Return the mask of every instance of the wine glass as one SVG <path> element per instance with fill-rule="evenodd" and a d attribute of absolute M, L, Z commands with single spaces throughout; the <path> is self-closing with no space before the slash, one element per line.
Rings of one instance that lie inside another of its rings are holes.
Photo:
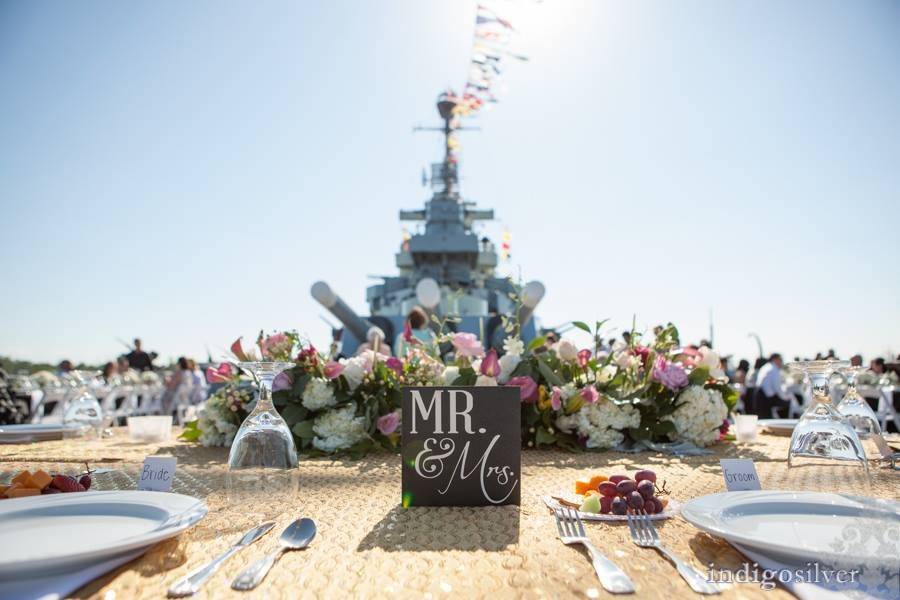
<path fill-rule="evenodd" d="M 293 367 L 293 363 L 271 361 L 239 362 L 239 367 L 251 373 L 258 383 L 259 393 L 256 405 L 241 425 L 231 445 L 227 483 L 229 501 L 247 508 L 268 509 L 281 502 L 290 503 L 296 493 L 298 482 L 298 455 L 291 431 L 272 403 L 272 385 L 275 378 L 280 372 Z M 261 497 L 267 499 L 265 504 L 258 501 Z"/>
<path fill-rule="evenodd" d="M 820 463 L 830 461 L 851 461 L 861 463 L 868 477 L 868 462 L 859 437 L 855 429 L 834 407 L 829 392 L 829 379 L 836 369 L 849 367 L 849 362 L 829 360 L 793 362 L 787 366 L 793 370 L 802 372 L 809 378 L 812 394 L 812 401 L 799 420 L 793 431 L 788 458 L 788 466 L 793 467 L 811 463 Z"/>
<path fill-rule="evenodd" d="M 103 413 L 99 400 L 90 392 L 90 386 L 94 375 L 85 371 L 71 371 L 69 381 L 73 388 L 72 396 L 65 401 L 63 423 L 66 431 L 76 435 L 93 430 L 98 438 L 102 437 Z"/>
<path fill-rule="evenodd" d="M 857 376 L 866 369 L 861 366 L 849 366 L 839 369 L 847 383 L 847 390 L 837 407 L 837 411 L 846 418 L 856 431 L 860 439 L 867 439 L 873 436 L 881 434 L 881 427 L 873 410 L 857 390 Z"/>

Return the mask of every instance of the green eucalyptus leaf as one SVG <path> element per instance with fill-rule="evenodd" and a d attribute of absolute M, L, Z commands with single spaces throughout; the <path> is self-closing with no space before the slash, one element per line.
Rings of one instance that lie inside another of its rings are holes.
<path fill-rule="evenodd" d="M 539 336 L 535 338 L 528 344 L 527 349 L 529 352 L 534 350 L 538 348 L 546 343 L 546 336 Z"/>
<path fill-rule="evenodd" d="M 581 321 L 572 321 L 572 325 L 588 333 L 592 333 L 590 327 L 585 323 Z"/>

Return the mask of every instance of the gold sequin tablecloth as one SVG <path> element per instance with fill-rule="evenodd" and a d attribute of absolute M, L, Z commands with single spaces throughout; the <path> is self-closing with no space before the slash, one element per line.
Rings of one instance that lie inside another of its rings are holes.
<path fill-rule="evenodd" d="M 729 457 L 753 458 L 766 489 L 832 490 L 842 486 L 865 485 L 853 480 L 855 471 L 823 478 L 820 473 L 786 468 L 787 437 L 761 435 L 755 445 L 718 444 L 714 455 L 682 458 L 652 453 L 626 454 L 612 452 L 573 454 L 555 451 L 522 451 L 522 507 L 460 508 L 400 508 L 400 457 L 381 452 L 360 460 L 301 459 L 301 491 L 293 504 L 284 505 L 275 530 L 228 561 L 196 597 L 205 598 L 383 598 L 421 598 L 468 597 L 519 598 L 612 597 L 601 589 L 586 554 L 578 547 L 564 547 L 557 538 L 555 523 L 540 497 L 570 490 L 576 477 L 652 468 L 678 501 L 725 490 L 718 458 Z M 73 597 L 103 599 L 162 598 L 173 581 L 220 553 L 257 522 L 250 507 L 229 505 L 224 489 L 227 452 L 175 441 L 163 444 L 134 444 L 119 430 L 111 440 L 72 440 L 0 447 L 0 482 L 22 468 L 76 472 L 86 459 L 94 467 L 114 468 L 113 472 L 95 476 L 95 489 L 133 489 L 143 458 L 150 454 L 173 455 L 179 459 L 174 491 L 205 498 L 210 512 L 201 522 L 177 538 L 159 544 L 144 555 L 79 589 Z M 633 578 L 639 598 L 697 597 L 658 552 L 633 546 L 626 524 L 587 523 L 587 531 L 594 543 Z M 663 542 L 704 572 L 711 561 L 719 568 L 739 569 L 746 560 L 727 543 L 701 532 L 679 517 L 656 523 Z M 309 516 L 317 522 L 318 534 L 309 549 L 285 554 L 260 587 L 247 595 L 230 590 L 229 581 L 239 570 L 266 552 L 276 548 L 278 531 L 297 516 Z M 873 496 L 894 498 L 900 497 L 900 478 L 896 472 L 878 467 L 867 490 Z M 764 591 L 754 584 L 739 584 L 725 591 L 721 598 L 790 598 L 784 589 Z"/>

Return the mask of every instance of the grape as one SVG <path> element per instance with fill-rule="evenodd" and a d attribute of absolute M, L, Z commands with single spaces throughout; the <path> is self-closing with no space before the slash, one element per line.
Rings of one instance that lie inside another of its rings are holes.
<path fill-rule="evenodd" d="M 656 475 L 653 471 L 649 470 L 641 470 L 636 473 L 634 479 L 639 482 L 645 480 L 655 483 L 657 479 Z"/>
<path fill-rule="evenodd" d="M 621 481 L 629 479 L 626 475 L 614 475 L 610 477 L 608 481 L 614 484 L 616 484 Z"/>
<path fill-rule="evenodd" d="M 611 506 L 611 510 L 613 514 L 620 515 L 625 515 L 627 511 L 627 504 L 624 498 L 620 497 L 615 497 L 617 498 L 612 499 Z"/>
<path fill-rule="evenodd" d="M 600 497 L 600 514 L 609 514 L 611 511 L 611 507 L 613 498 L 605 496 Z"/>
<path fill-rule="evenodd" d="M 620 495 L 627 495 L 636 490 L 636 485 L 634 481 L 629 479 L 625 479 L 618 482 L 616 485 L 617 490 Z"/>
<path fill-rule="evenodd" d="M 645 504 L 643 496 L 637 491 L 633 491 L 626 496 L 627 504 L 632 508 L 639 510 L 643 508 Z"/>
<path fill-rule="evenodd" d="M 649 514 L 655 514 L 659 512 L 658 507 L 658 503 L 657 505 L 656 499 L 652 497 L 648 499 L 645 499 L 644 510 Z"/>
<path fill-rule="evenodd" d="M 641 480 L 637 485 L 637 490 L 645 500 L 653 498 L 655 492 L 655 488 L 654 483 L 648 480 Z"/>
<path fill-rule="evenodd" d="M 81 484 L 72 477 L 65 475 L 61 475 L 57 474 L 53 479 L 50 485 L 63 492 L 82 492 L 87 490 Z"/>
<path fill-rule="evenodd" d="M 85 474 L 79 479 L 79 483 L 86 489 L 90 489 L 92 481 L 90 476 L 89 474 Z"/>
<path fill-rule="evenodd" d="M 616 484 L 608 481 L 599 484 L 599 490 L 600 494 L 606 497 L 612 498 L 618 495 L 618 492 Z"/>

